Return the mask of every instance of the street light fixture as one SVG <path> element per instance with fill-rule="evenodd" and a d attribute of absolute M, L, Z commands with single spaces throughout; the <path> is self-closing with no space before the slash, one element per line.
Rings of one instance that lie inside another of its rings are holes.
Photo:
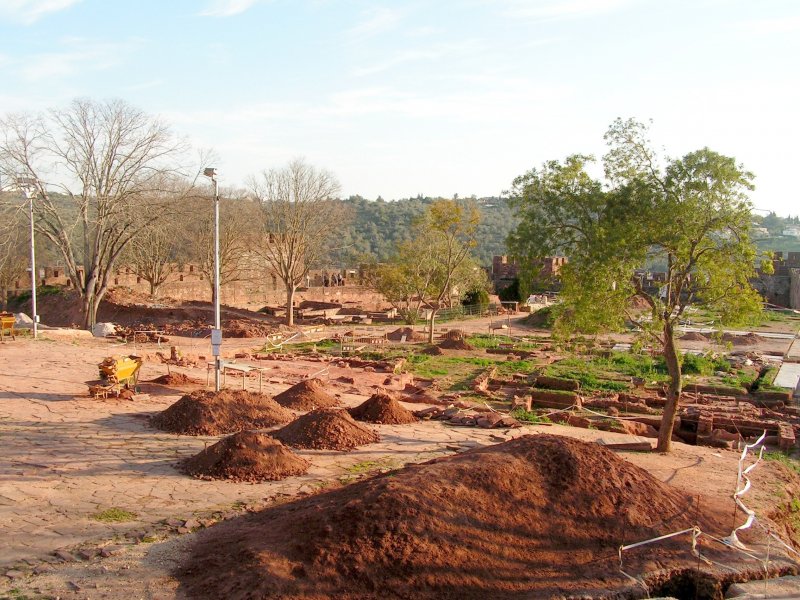
<path fill-rule="evenodd" d="M 220 308 L 220 279 L 219 256 L 219 197 L 218 182 L 216 177 L 217 173 L 215 168 L 204 168 L 203 175 L 210 178 L 213 184 L 214 192 L 214 299 L 214 327 L 211 332 L 212 355 L 214 356 L 215 366 L 215 391 L 220 392 L 221 370 L 221 350 L 222 338 Z"/>
<path fill-rule="evenodd" d="M 31 281 L 32 325 L 33 338 L 37 340 L 38 334 L 38 325 L 39 317 L 37 311 L 37 299 L 36 294 L 37 280 L 35 256 L 35 245 L 34 222 L 33 201 L 36 195 L 38 184 L 37 178 L 21 176 L 17 178 L 17 185 L 23 192 L 28 201 L 29 209 L 30 231 L 30 259 Z"/>

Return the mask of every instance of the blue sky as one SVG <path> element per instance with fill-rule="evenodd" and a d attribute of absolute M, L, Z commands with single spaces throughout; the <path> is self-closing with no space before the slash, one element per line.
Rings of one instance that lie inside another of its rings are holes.
<path fill-rule="evenodd" d="M 577 152 L 603 154 L 603 133 L 616 116 L 655 120 L 650 137 L 672 157 L 704 146 L 734 156 L 757 175 L 754 205 L 783 214 L 800 214 L 796 177 L 800 131 L 800 2 L 789 0 L 462 0 L 376 2 L 345 0 L 0 0 L 0 113 L 64 105 L 77 95 L 100 99 L 118 97 L 163 118 L 196 147 L 215 149 L 222 183 L 240 185 L 248 175 L 300 156 L 337 174 L 344 193 L 390 199 L 417 195 L 498 195 L 516 176 L 546 160 Z"/>

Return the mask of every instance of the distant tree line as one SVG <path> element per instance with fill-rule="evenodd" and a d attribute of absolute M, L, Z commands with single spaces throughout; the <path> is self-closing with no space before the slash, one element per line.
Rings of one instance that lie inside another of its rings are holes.
<path fill-rule="evenodd" d="M 331 258 L 334 264 L 352 264 L 360 261 L 362 257 L 371 257 L 380 263 L 389 260 L 398 244 L 412 237 L 413 225 L 439 198 L 421 196 L 391 201 L 381 199 L 369 200 L 359 196 L 351 196 L 343 201 L 352 217 L 343 225 Z M 518 221 L 506 198 L 486 197 L 465 199 L 475 205 L 480 217 L 474 237 L 475 245 L 472 251 L 473 258 L 482 266 L 491 266 L 492 256 L 506 253 L 506 237 L 516 226 Z"/>

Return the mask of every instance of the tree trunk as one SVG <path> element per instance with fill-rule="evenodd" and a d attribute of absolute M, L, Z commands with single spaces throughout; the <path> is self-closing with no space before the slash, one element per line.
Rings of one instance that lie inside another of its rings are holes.
<path fill-rule="evenodd" d="M 156 299 L 158 295 L 160 285 L 151 281 L 150 284 L 150 296 L 152 299 Z"/>
<path fill-rule="evenodd" d="M 85 329 L 91 331 L 96 322 L 97 310 L 97 304 L 94 293 L 88 292 L 84 298 L 83 302 L 84 326 Z"/>
<path fill-rule="evenodd" d="M 437 309 L 432 309 L 430 314 L 428 326 L 429 330 L 428 335 L 428 343 L 433 345 L 434 337 L 434 332 L 435 320 Z"/>
<path fill-rule="evenodd" d="M 657 447 L 658 452 L 669 452 L 671 448 L 671 441 L 680 400 L 682 388 L 681 375 L 681 363 L 675 342 L 672 324 L 667 322 L 664 327 L 664 345 L 663 352 L 670 380 L 667 392 L 667 397 L 660 426 Z"/>
<path fill-rule="evenodd" d="M 287 285 L 286 291 L 287 293 L 287 325 L 292 326 L 294 323 L 294 319 L 293 304 L 295 292 L 295 286 L 291 285 Z"/>

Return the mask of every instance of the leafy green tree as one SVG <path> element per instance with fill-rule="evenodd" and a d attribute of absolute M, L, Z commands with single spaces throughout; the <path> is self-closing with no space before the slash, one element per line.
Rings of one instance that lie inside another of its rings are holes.
<path fill-rule="evenodd" d="M 488 305 L 490 300 L 489 293 L 485 286 L 479 286 L 472 289 L 468 290 L 462 301 L 462 305 L 469 306 L 479 305 L 483 306 Z"/>
<path fill-rule="evenodd" d="M 520 281 L 519 277 L 515 277 L 509 285 L 498 291 L 498 296 L 502 302 L 518 302 L 522 300 L 522 297 L 520 287 Z"/>
<path fill-rule="evenodd" d="M 424 306 L 428 308 L 428 324 L 429 342 L 433 342 L 436 314 L 440 309 L 451 304 L 454 296 L 459 298 L 485 280 L 485 275 L 469 254 L 476 244 L 475 236 L 480 216 L 474 205 L 448 200 L 437 200 L 430 205 L 422 218 L 418 219 L 414 225 L 412 240 L 398 243 L 395 253 L 388 262 L 377 269 L 374 287 L 386 297 L 399 311 L 408 323 L 418 319 Z"/>
<path fill-rule="evenodd" d="M 508 240 L 515 254 L 525 259 L 524 264 L 554 253 L 569 256 L 569 263 L 562 269 L 564 317 L 557 325 L 563 330 L 588 333 L 622 329 L 627 320 L 633 322 L 663 353 L 670 378 L 658 442 L 658 451 L 669 451 L 681 393 L 682 363 L 674 332 L 688 305 L 700 305 L 718 313 L 725 324 L 744 320 L 760 310 L 762 300 L 749 284 L 756 260 L 756 250 L 750 238 L 751 206 L 747 193 L 752 189 L 753 176 L 732 159 L 703 147 L 680 158 L 660 161 L 650 146 L 645 125 L 634 120 L 614 121 L 605 137 L 610 149 L 603 159 L 606 181 L 595 179 L 586 170 L 593 157 L 574 155 L 562 162 L 552 161 L 513 180 L 512 201 L 522 221 Z M 648 286 L 640 269 L 656 260 L 667 266 L 664 280 Z M 632 310 L 632 299 L 642 299 L 647 308 L 642 314 Z"/>

